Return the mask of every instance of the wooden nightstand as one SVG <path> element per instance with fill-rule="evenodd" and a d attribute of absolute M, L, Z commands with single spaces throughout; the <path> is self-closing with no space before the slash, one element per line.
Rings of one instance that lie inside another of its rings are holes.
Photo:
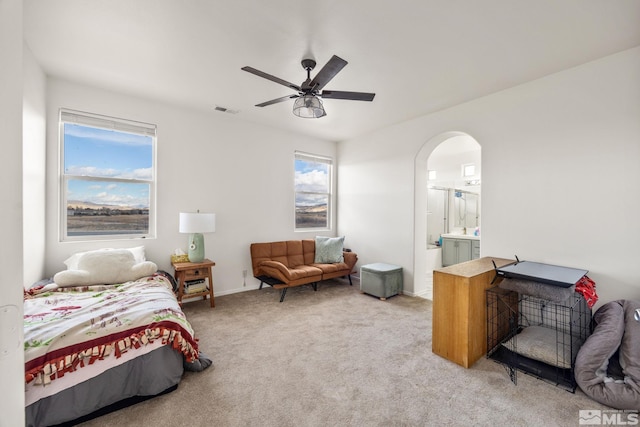
<path fill-rule="evenodd" d="M 183 297 L 189 298 L 202 296 L 206 300 L 208 294 L 210 298 L 210 304 L 212 308 L 215 307 L 212 273 L 212 267 L 215 266 L 215 263 L 205 258 L 202 262 L 194 263 L 190 262 L 172 263 L 174 270 L 174 275 L 178 283 L 177 300 L 181 306 Z M 208 289 L 201 292 L 191 293 L 185 293 L 185 281 L 197 280 L 200 279 L 206 279 L 208 282 Z"/>

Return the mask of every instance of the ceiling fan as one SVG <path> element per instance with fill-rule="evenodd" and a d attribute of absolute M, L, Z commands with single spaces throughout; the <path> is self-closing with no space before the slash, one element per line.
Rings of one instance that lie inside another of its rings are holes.
<path fill-rule="evenodd" d="M 298 93 L 278 98 L 255 105 L 258 107 L 263 107 L 292 99 L 295 99 L 293 109 L 293 113 L 299 117 L 310 118 L 318 118 L 326 115 L 323 105 L 322 99 L 334 99 L 368 101 L 372 101 L 376 93 L 353 92 L 343 91 L 323 90 L 324 86 L 340 71 L 347 65 L 347 61 L 335 55 L 334 55 L 317 74 L 312 80 L 310 74 L 316 65 L 316 61 L 312 59 L 303 59 L 301 62 L 302 66 L 307 72 L 307 79 L 299 86 L 249 66 L 242 67 L 241 69 L 266 79 L 285 86 L 298 92 Z"/>

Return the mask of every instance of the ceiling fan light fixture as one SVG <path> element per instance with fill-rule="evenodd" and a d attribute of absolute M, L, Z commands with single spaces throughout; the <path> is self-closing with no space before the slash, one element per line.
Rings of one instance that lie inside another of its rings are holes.
<path fill-rule="evenodd" d="M 375 93 L 354 92 L 330 90 L 324 90 L 325 85 L 330 81 L 347 65 L 347 61 L 333 54 L 331 59 L 326 63 L 312 80 L 310 74 L 316 64 L 315 60 L 309 59 L 302 60 L 302 65 L 307 73 L 307 78 L 300 86 L 249 66 L 242 67 L 241 69 L 255 75 L 295 90 L 296 94 L 288 95 L 258 104 L 255 107 L 264 107 L 296 98 L 293 107 L 294 115 L 304 118 L 318 118 L 326 116 L 322 99 L 373 101 Z"/>
<path fill-rule="evenodd" d="M 306 94 L 299 97 L 295 101 L 293 107 L 293 114 L 299 117 L 306 118 L 318 118 L 326 116 L 326 113 L 323 107 L 322 100 L 316 96 L 312 94 Z"/>

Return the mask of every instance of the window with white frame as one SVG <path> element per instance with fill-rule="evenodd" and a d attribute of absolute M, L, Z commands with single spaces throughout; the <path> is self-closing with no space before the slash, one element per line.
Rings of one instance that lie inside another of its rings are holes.
<path fill-rule="evenodd" d="M 295 176 L 294 180 L 295 194 L 295 230 L 319 229 L 330 229 L 331 211 L 333 162 L 331 158 L 304 153 L 295 152 Z"/>
<path fill-rule="evenodd" d="M 462 167 L 462 177 L 473 177 L 475 174 L 475 164 L 471 163 L 467 164 L 463 164 Z"/>
<path fill-rule="evenodd" d="M 60 123 L 61 177 L 60 181 L 61 241 L 155 237 L 155 169 L 156 125 L 68 110 L 60 110 Z"/>

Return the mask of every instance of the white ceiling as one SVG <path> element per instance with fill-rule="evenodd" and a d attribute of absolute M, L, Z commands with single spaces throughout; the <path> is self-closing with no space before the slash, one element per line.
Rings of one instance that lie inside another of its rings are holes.
<path fill-rule="evenodd" d="M 112 0 L 24 0 L 24 29 L 26 43 L 48 75 L 208 111 L 213 115 L 224 114 L 236 120 L 246 120 L 335 141 L 344 140 L 557 72 L 604 56 L 640 45 L 640 0 L 398 0 L 393 2 L 369 0 Z M 240 70 L 248 65 L 299 85 L 307 76 L 299 62 L 308 56 L 319 62 L 315 72 L 335 54 L 350 62 L 324 89 L 376 92 L 374 102 L 324 100 L 328 116 L 320 119 L 300 119 L 291 113 L 293 100 L 261 108 L 253 105 L 292 93 L 288 88 Z M 239 111 L 234 115 L 213 111 L 216 105 Z"/>

